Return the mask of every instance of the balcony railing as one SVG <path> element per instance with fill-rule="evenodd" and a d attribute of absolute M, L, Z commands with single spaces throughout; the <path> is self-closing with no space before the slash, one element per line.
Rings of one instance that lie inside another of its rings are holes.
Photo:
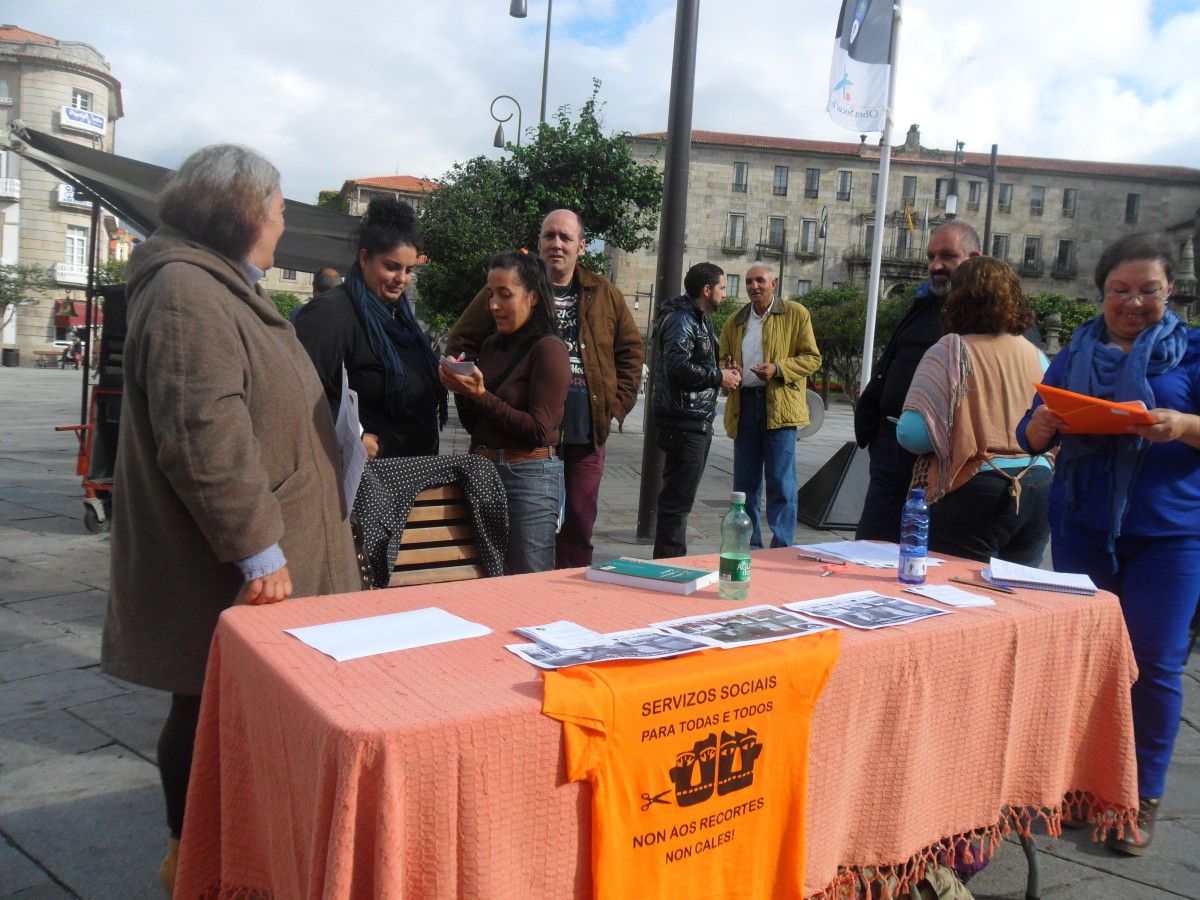
<path fill-rule="evenodd" d="M 805 199 L 817 199 L 819 196 L 819 188 L 815 187 L 806 187 L 804 193 Z"/>
<path fill-rule="evenodd" d="M 1039 277 L 1045 272 L 1045 264 L 1044 259 L 1039 256 L 1038 257 L 1024 256 L 1018 269 L 1020 275 Z"/>
<path fill-rule="evenodd" d="M 722 247 L 723 251 L 727 253 L 742 253 L 746 251 L 746 242 L 744 238 L 734 240 L 727 236 Z"/>
<path fill-rule="evenodd" d="M 58 284 L 86 286 L 88 278 L 88 266 L 84 264 L 68 263 L 55 263 L 54 270 L 54 279 Z"/>
<path fill-rule="evenodd" d="M 1067 218 L 1075 218 L 1075 208 L 1072 204 L 1072 206 L 1064 206 L 1061 211 L 1062 217 Z"/>
<path fill-rule="evenodd" d="M 998 201 L 997 206 L 998 213 L 1011 213 L 1012 209 L 1012 202 L 1010 198 L 1007 202 L 1002 200 Z"/>
<path fill-rule="evenodd" d="M 1078 273 L 1078 268 L 1074 259 L 1060 260 L 1056 258 L 1052 271 L 1053 277 L 1066 278 L 1070 278 L 1075 277 Z"/>
<path fill-rule="evenodd" d="M 787 185 L 779 185 L 777 184 L 773 186 L 773 194 L 776 196 L 787 196 L 788 190 Z"/>
<path fill-rule="evenodd" d="M 1043 204 L 1039 201 L 1032 201 L 1030 205 L 1030 215 L 1033 217 L 1041 217 L 1043 214 Z"/>
<path fill-rule="evenodd" d="M 839 201 L 849 201 L 851 198 L 851 192 L 848 190 L 845 191 L 839 190 L 836 195 L 836 199 Z"/>
<path fill-rule="evenodd" d="M 731 186 L 731 190 L 734 192 L 739 192 L 743 193 L 747 192 L 747 182 L 740 182 L 734 181 Z"/>
<path fill-rule="evenodd" d="M 0 199 L 7 199 L 16 200 L 20 198 L 20 180 L 15 178 L 0 178 Z"/>

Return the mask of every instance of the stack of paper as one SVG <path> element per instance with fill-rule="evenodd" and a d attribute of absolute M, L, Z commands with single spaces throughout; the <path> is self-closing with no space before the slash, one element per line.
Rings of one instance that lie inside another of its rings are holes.
<path fill-rule="evenodd" d="M 848 562 L 872 568 L 898 568 L 899 560 L 899 544 L 884 542 L 857 541 L 836 541 L 825 543 L 795 546 L 802 551 L 834 558 L 838 561 Z M 929 566 L 940 566 L 943 560 L 929 556 L 927 561 Z"/>
<path fill-rule="evenodd" d="M 1055 572 L 1008 562 L 995 558 L 991 558 L 989 567 L 982 570 L 981 575 L 985 580 L 1003 587 L 1014 588 L 1024 588 L 1090 595 L 1095 594 L 1097 588 L 1093 581 L 1085 574 Z"/>

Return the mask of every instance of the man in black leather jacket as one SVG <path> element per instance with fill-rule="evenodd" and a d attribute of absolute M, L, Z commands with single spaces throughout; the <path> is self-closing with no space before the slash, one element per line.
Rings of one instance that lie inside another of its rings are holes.
<path fill-rule="evenodd" d="M 722 268 L 708 262 L 693 265 L 683 279 L 686 294 L 667 302 L 660 311 L 654 358 L 652 411 L 657 425 L 657 444 L 667 457 L 659 501 L 653 558 L 686 556 L 686 522 L 704 469 L 710 445 L 718 390 L 734 390 L 740 385 L 741 375 L 737 368 L 723 369 L 718 364 L 718 341 L 709 316 L 725 297 L 725 278 Z"/>

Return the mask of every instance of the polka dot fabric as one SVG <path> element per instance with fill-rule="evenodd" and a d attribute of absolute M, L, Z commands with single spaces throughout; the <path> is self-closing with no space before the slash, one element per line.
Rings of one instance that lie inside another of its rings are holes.
<path fill-rule="evenodd" d="M 406 524 L 417 494 L 426 488 L 454 484 L 461 487 L 469 504 L 481 563 L 488 577 L 503 576 L 509 523 L 505 490 L 492 461 L 476 455 L 454 455 L 376 459 L 367 461 L 352 512 L 362 534 L 362 549 L 368 560 L 374 588 L 387 587 Z"/>

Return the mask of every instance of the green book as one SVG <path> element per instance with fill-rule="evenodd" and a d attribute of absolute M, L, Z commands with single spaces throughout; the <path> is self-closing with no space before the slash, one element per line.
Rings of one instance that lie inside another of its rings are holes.
<path fill-rule="evenodd" d="M 684 595 L 689 595 L 699 589 L 717 582 L 719 572 L 701 570 L 663 564 L 627 557 L 622 557 L 592 565 L 587 571 L 586 577 L 590 580 L 607 582 Z"/>

